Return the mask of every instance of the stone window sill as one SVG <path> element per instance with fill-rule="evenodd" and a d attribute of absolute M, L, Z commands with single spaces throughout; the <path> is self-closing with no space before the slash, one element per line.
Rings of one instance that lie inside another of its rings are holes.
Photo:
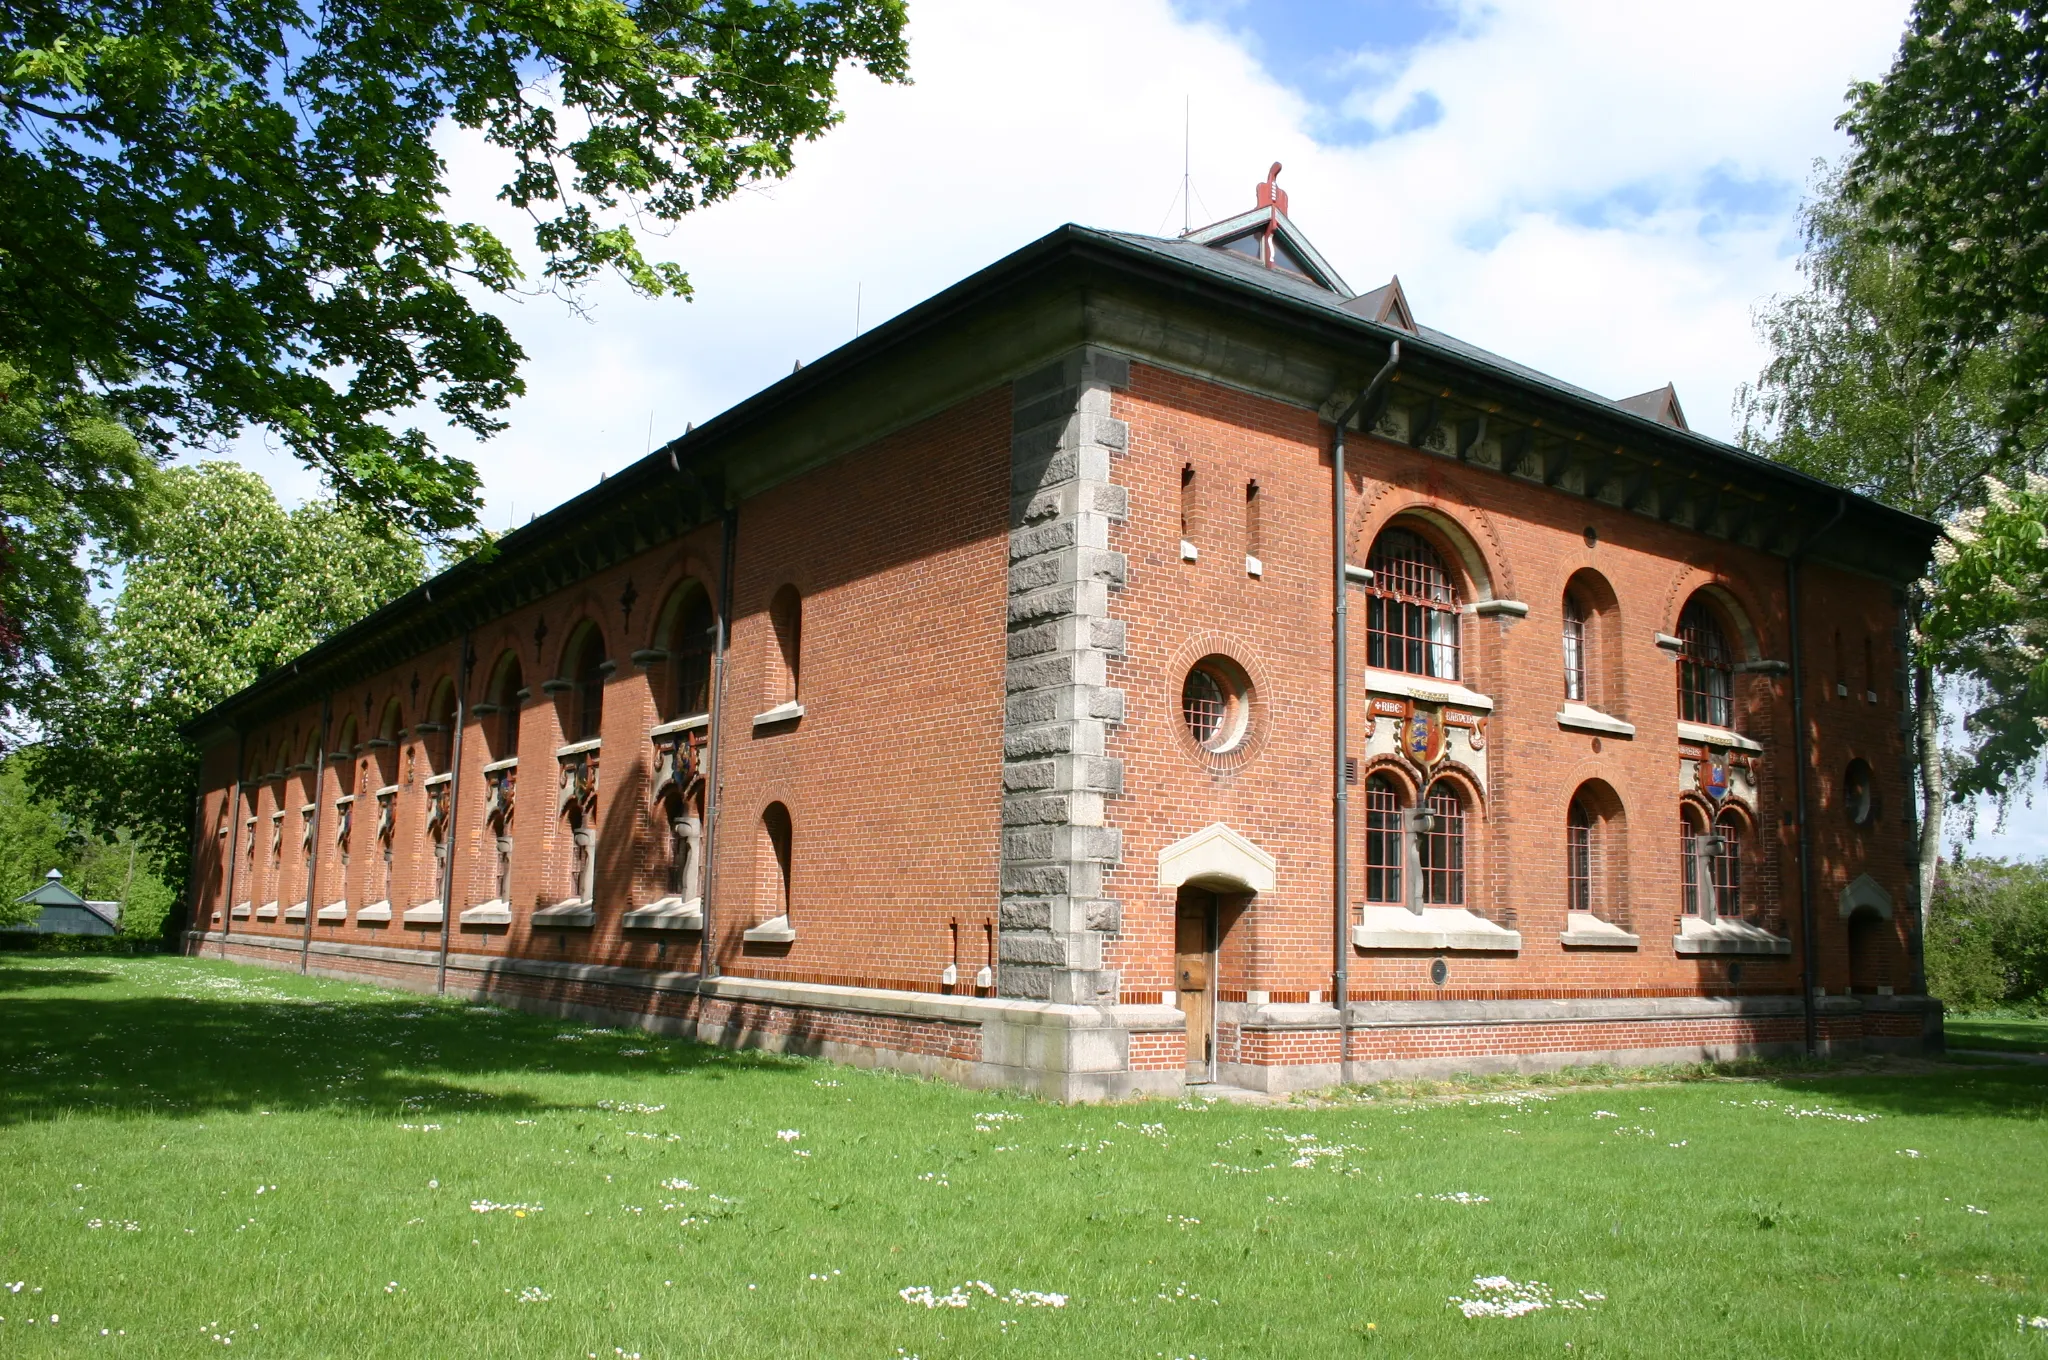
<path fill-rule="evenodd" d="M 389 923 L 392 918 L 392 909 L 389 901 L 380 901 L 368 905 L 360 909 L 357 914 L 357 924 L 370 923 Z"/>
<path fill-rule="evenodd" d="M 375 796 L 380 799 L 394 798 L 400 793 L 400 786 L 394 784 L 381 787 L 375 791 Z"/>
<path fill-rule="evenodd" d="M 743 932 L 743 941 L 750 943 L 786 944 L 795 942 L 796 934 L 788 919 L 785 914 L 761 923 Z"/>
<path fill-rule="evenodd" d="M 1261 558 L 1248 553 L 1245 558 L 1245 566 L 1247 575 L 1251 577 L 1263 577 L 1263 563 Z"/>
<path fill-rule="evenodd" d="M 1729 729 L 1684 721 L 1677 723 L 1677 735 L 1682 741 L 1730 748 L 1752 753 L 1761 753 L 1765 750 L 1762 745 Z"/>
<path fill-rule="evenodd" d="M 1580 948 L 1635 949 L 1640 946 L 1640 937 L 1587 912 L 1568 912 L 1566 930 L 1559 935 L 1560 942 L 1567 947 Z"/>
<path fill-rule="evenodd" d="M 1682 956 L 1722 954 L 1765 955 L 1790 955 L 1793 949 L 1790 941 L 1741 920 L 1727 919 L 1708 921 L 1688 916 L 1682 921 L 1680 933 L 1674 937 L 1675 952 Z"/>
<path fill-rule="evenodd" d="M 1399 905 L 1367 905 L 1362 910 L 1362 920 L 1351 929 L 1351 943 L 1360 950 L 1437 950 L 1516 953 L 1521 949 L 1521 935 L 1461 907 L 1427 907 L 1419 914 Z"/>
<path fill-rule="evenodd" d="M 491 899 L 460 912 L 459 923 L 466 925 L 510 925 L 512 918 L 510 903 L 502 899 Z"/>
<path fill-rule="evenodd" d="M 602 738 L 591 738 L 557 747 L 555 754 L 558 759 L 567 758 L 586 753 L 600 751 Z"/>
<path fill-rule="evenodd" d="M 1364 673 L 1365 687 L 1369 692 L 1396 695 L 1489 712 L 1495 707 L 1490 697 L 1448 680 L 1368 668 Z"/>
<path fill-rule="evenodd" d="M 452 772 L 431 775 L 423 780 L 423 786 L 430 789 L 442 785 L 450 783 L 452 779 Z"/>
<path fill-rule="evenodd" d="M 256 919 L 263 920 L 276 920 L 279 914 L 279 903 L 272 901 L 264 904 L 256 910 Z"/>
<path fill-rule="evenodd" d="M 584 928 L 593 927 L 595 923 L 595 912 L 592 904 L 578 899 L 569 899 L 553 906 L 539 909 L 533 912 L 530 923 L 536 928 Z"/>
<path fill-rule="evenodd" d="M 233 906 L 230 913 L 231 919 L 248 919 L 251 915 L 251 904 L 246 901 Z"/>
<path fill-rule="evenodd" d="M 481 774 L 488 775 L 517 768 L 519 761 L 517 755 L 506 759 L 490 762 L 481 767 Z"/>
<path fill-rule="evenodd" d="M 437 925 L 443 923 L 445 915 L 441 901 L 436 898 L 407 909 L 403 914 L 403 923 L 408 926 L 423 925 Z"/>
<path fill-rule="evenodd" d="M 1637 733 L 1634 725 L 1581 703 L 1566 702 L 1557 715 L 1558 725 L 1563 728 L 1632 738 Z"/>
<path fill-rule="evenodd" d="M 791 701 L 776 706 L 753 717 L 752 725 L 756 728 L 800 720 L 806 713 L 805 707 L 799 702 Z"/>
<path fill-rule="evenodd" d="M 283 915 L 283 920 L 287 922 L 302 922 L 307 919 L 308 903 L 303 902 L 293 905 L 286 909 Z"/>
<path fill-rule="evenodd" d="M 707 727 L 709 722 L 709 713 L 701 713 L 687 716 L 653 727 L 648 734 L 652 740 L 664 737 Z"/>
<path fill-rule="evenodd" d="M 684 899 L 671 894 L 641 907 L 627 911 L 621 917 L 621 926 L 628 929 L 700 931 L 705 927 L 701 898 Z"/>
<path fill-rule="evenodd" d="M 323 906 L 317 914 L 317 920 L 321 922 L 347 922 L 347 902 L 343 900 Z"/>

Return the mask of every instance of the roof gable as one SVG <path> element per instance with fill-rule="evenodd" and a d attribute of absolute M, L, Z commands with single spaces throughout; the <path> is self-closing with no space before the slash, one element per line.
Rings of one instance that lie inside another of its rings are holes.
<path fill-rule="evenodd" d="M 1343 304 L 1344 310 L 1363 316 L 1377 323 L 1392 326 L 1414 334 L 1420 333 L 1397 274 L 1382 287 L 1352 298 Z"/>
<path fill-rule="evenodd" d="M 1675 392 L 1675 385 L 1668 383 L 1663 387 L 1633 396 L 1616 400 L 1615 404 L 1621 408 L 1679 430 L 1691 430 Z"/>
<path fill-rule="evenodd" d="M 1347 301 L 1354 295 L 1335 270 L 1287 215 L 1288 197 L 1275 183 L 1281 166 L 1275 162 L 1266 180 L 1257 186 L 1257 206 L 1245 212 L 1184 234 L 1187 241 L 1239 253 L 1273 268 L 1304 278 Z"/>

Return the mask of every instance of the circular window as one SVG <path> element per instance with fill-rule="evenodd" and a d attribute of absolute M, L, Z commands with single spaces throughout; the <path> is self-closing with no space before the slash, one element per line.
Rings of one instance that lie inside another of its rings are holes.
<path fill-rule="evenodd" d="M 1193 664 L 1183 683 L 1181 698 L 1182 718 L 1190 736 L 1203 751 L 1216 754 L 1232 751 L 1243 741 L 1247 727 L 1250 687 L 1243 671 L 1226 657 L 1212 654 Z"/>
<path fill-rule="evenodd" d="M 1852 823 L 1861 826 L 1869 824 L 1875 816 L 1876 806 L 1870 766 L 1860 758 L 1851 762 L 1844 776 L 1844 807 Z"/>

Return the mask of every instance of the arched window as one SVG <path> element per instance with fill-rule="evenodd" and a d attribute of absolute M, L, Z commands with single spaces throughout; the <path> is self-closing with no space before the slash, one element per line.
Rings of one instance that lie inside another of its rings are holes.
<path fill-rule="evenodd" d="M 592 740 L 601 735 L 606 670 L 604 641 L 601 632 L 594 625 L 586 628 L 581 634 L 566 671 L 573 688 L 572 725 L 568 734 L 571 741 Z"/>
<path fill-rule="evenodd" d="M 1732 655 L 1721 627 L 1711 610 L 1697 597 L 1686 605 L 1679 618 L 1680 647 L 1678 677 L 1680 717 L 1687 721 L 1724 728 L 1732 727 Z"/>
<path fill-rule="evenodd" d="M 1366 564 L 1374 576 L 1368 588 L 1367 613 L 1368 664 L 1375 668 L 1450 680 L 1459 679 L 1459 597 L 1455 581 L 1432 548 L 1414 533 L 1393 527 L 1382 532 L 1374 543 Z"/>
<path fill-rule="evenodd" d="M 1568 910 L 1578 912 L 1592 912 L 1594 908 L 1598 845 L 1597 839 L 1598 821 L 1576 796 L 1570 803 L 1567 820 L 1567 892 Z"/>
<path fill-rule="evenodd" d="M 337 745 L 333 754 L 337 775 L 337 785 L 339 796 L 349 796 L 355 792 L 355 763 L 353 757 L 357 739 L 357 728 L 355 720 L 352 716 L 345 719 L 341 727 Z"/>
<path fill-rule="evenodd" d="M 445 680 L 437 687 L 430 705 L 428 724 L 431 728 L 426 743 L 430 772 L 434 774 L 448 773 L 452 760 L 456 699 L 453 681 Z"/>
<path fill-rule="evenodd" d="M 518 755 L 523 682 L 523 669 L 516 653 L 508 650 L 501 658 L 494 674 L 489 692 L 489 701 L 495 711 L 491 716 L 491 753 L 494 760 L 512 759 Z"/>
<path fill-rule="evenodd" d="M 717 639 L 717 625 L 708 592 L 693 580 L 683 587 L 684 597 L 679 609 L 669 649 L 675 706 L 674 716 L 678 718 L 708 714 L 711 704 L 712 661 Z"/>
<path fill-rule="evenodd" d="M 1366 901 L 1374 903 L 1399 903 L 1404 901 L 1402 887 L 1403 869 L 1402 800 L 1396 785 L 1384 775 L 1375 775 L 1366 782 Z"/>
<path fill-rule="evenodd" d="M 1707 903 L 1710 893 L 1703 891 L 1704 876 L 1701 872 L 1701 843 L 1705 834 L 1705 819 L 1699 811 L 1688 804 L 1680 808 L 1681 862 L 1683 890 L 1683 910 L 1686 915 L 1709 915 L 1711 910 Z"/>
<path fill-rule="evenodd" d="M 1586 611 L 1575 594 L 1567 592 L 1564 598 L 1562 644 L 1565 699 L 1571 702 L 1586 702 Z"/>
<path fill-rule="evenodd" d="M 1462 803 L 1455 790 L 1440 780 L 1429 791 L 1418 844 L 1424 903 L 1432 905 L 1462 906 L 1465 900 L 1465 815 Z"/>
<path fill-rule="evenodd" d="M 1851 823 L 1857 826 L 1866 826 L 1875 818 L 1877 810 L 1872 771 L 1868 762 L 1857 757 L 1849 763 L 1843 778 L 1843 807 Z"/>
<path fill-rule="evenodd" d="M 762 828 L 769 865 L 765 865 L 764 906 L 769 915 L 789 916 L 791 901 L 792 853 L 793 829 L 789 812 L 784 804 L 777 802 L 769 805 L 763 812 Z"/>
<path fill-rule="evenodd" d="M 802 602 L 800 594 L 793 585 L 785 585 L 776 592 L 771 603 L 770 613 L 776 647 L 771 666 L 772 691 L 769 697 L 773 705 L 798 703 L 800 692 L 802 642 Z"/>
<path fill-rule="evenodd" d="M 1746 842 L 1746 827 L 1738 814 L 1728 810 L 1717 819 L 1712 859 L 1712 871 L 1714 890 L 1714 913 L 1717 918 L 1738 919 L 1744 914 L 1744 853 Z"/>

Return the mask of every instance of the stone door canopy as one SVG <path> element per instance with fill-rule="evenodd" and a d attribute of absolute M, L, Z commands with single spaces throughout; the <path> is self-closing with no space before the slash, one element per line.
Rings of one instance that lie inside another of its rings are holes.
<path fill-rule="evenodd" d="M 1217 822 L 1164 848 L 1159 854 L 1159 885 L 1164 888 L 1177 888 L 1186 885 L 1225 891 L 1261 893 L 1271 892 L 1276 884 L 1276 859 L 1257 845 L 1222 822 Z"/>

